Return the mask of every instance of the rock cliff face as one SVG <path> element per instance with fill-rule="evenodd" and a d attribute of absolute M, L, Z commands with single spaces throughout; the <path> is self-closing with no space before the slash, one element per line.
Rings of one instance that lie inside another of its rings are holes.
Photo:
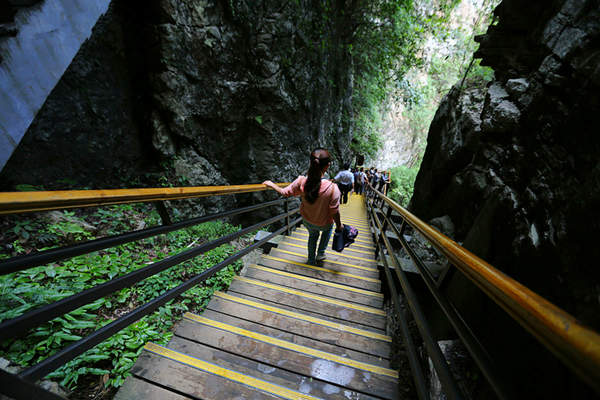
<path fill-rule="evenodd" d="M 352 76 L 347 55 L 327 52 L 318 47 L 316 24 L 320 18 L 318 9 L 302 9 L 293 2 L 255 2 L 251 5 L 239 1 L 177 0 L 133 1 L 113 0 L 109 11 L 98 23 L 91 38 L 83 47 L 38 114 L 20 146 L 0 175 L 0 186 L 10 190 L 15 184 L 26 183 L 52 188 L 64 187 L 65 178 L 75 186 L 103 187 L 157 183 L 166 166 L 186 185 L 217 185 L 255 183 L 268 178 L 279 181 L 290 180 L 306 169 L 308 152 L 318 145 L 331 149 L 338 161 L 347 153 L 352 133 L 344 124 L 342 116 L 351 105 Z"/>
<path fill-rule="evenodd" d="M 497 20 L 479 40 L 481 45 L 477 55 L 495 70 L 495 80 L 486 88 L 454 87 L 441 105 L 430 128 L 427 147 L 411 203 L 412 210 L 425 220 L 448 215 L 455 226 L 455 238 L 476 254 L 593 327 L 600 331 L 599 294 L 600 271 L 597 267 L 600 249 L 595 242 L 600 235 L 600 139 L 597 133 L 600 127 L 599 109 L 600 103 L 600 3 L 592 0 L 529 1 L 526 8 L 517 0 L 504 0 L 495 11 Z M 513 354 L 517 346 L 530 346 L 531 339 L 516 327 L 501 334 L 494 331 L 500 322 L 510 325 L 503 313 L 480 296 L 479 291 L 457 272 L 448 283 L 448 292 L 493 344 L 495 354 L 516 372 L 515 382 L 530 387 L 528 395 L 553 397 L 585 396 L 581 383 L 560 369 L 555 358 L 532 345 L 524 353 L 525 361 L 517 365 L 503 354 Z"/>

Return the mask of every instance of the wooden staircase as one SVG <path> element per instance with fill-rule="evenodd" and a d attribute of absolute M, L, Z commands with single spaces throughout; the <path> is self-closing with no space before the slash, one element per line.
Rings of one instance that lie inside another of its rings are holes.
<path fill-rule="evenodd" d="M 307 233 L 304 228 L 298 228 L 267 255 L 262 256 L 259 264 L 247 267 L 241 276 L 236 277 L 226 293 L 217 291 L 202 315 L 186 313 L 183 320 L 176 326 L 173 338 L 165 348 L 148 342 L 132 370 L 132 375 L 116 395 L 115 399 L 324 399 L 396 399 L 398 372 L 389 368 L 391 338 L 385 334 L 386 314 L 382 307 L 383 299 L 363 197 L 354 195 L 348 204 L 341 206 L 342 222 L 358 227 L 360 233 L 357 241 L 341 253 L 328 250 L 322 266 L 305 265 Z"/>

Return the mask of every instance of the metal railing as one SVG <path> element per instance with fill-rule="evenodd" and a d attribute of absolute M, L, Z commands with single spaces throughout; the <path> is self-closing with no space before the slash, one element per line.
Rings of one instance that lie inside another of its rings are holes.
<path fill-rule="evenodd" d="M 188 290 L 201 283 L 219 271 L 283 232 L 290 232 L 292 227 L 300 222 L 301 218 L 289 219 L 300 210 L 297 206 L 290 210 L 290 198 L 285 198 L 177 222 L 172 224 L 163 201 L 254 192 L 267 190 L 263 184 L 250 185 L 140 189 L 0 193 L 0 214 L 9 214 L 117 204 L 153 202 L 157 207 L 162 220 L 162 225 L 23 256 L 14 257 L 0 263 L 0 275 L 16 272 L 138 240 L 159 235 L 210 221 L 242 214 L 272 206 L 282 205 L 286 212 L 153 263 L 53 303 L 39 307 L 20 316 L 0 323 L 0 340 L 17 337 L 44 323 L 103 297 L 155 275 L 160 272 L 194 258 L 208 251 L 249 233 L 282 220 L 284 226 L 257 242 L 241 250 L 161 295 L 64 348 L 55 354 L 17 374 L 12 374 L 0 370 L 0 392 L 16 399 L 60 399 L 61 397 L 37 386 L 34 382 L 115 334 Z"/>
<path fill-rule="evenodd" d="M 439 288 L 432 274 L 404 237 L 404 231 L 408 225 L 419 233 L 445 257 L 449 262 L 474 283 L 488 296 L 583 380 L 600 393 L 600 334 L 580 324 L 575 318 L 487 263 L 422 221 L 382 193 L 367 185 L 367 208 L 372 226 L 377 233 L 376 250 L 382 260 L 395 309 L 399 317 L 400 326 L 409 357 L 409 361 L 419 398 L 428 400 L 427 386 L 398 296 L 388 260 L 382 251 L 385 247 L 401 287 L 404 297 L 413 316 L 425 347 L 448 399 L 459 399 L 463 398 L 453 378 L 448 365 L 437 343 L 434 339 L 428 322 L 407 277 L 400 264 L 386 232 L 391 229 L 416 266 L 425 284 L 495 393 L 500 400 L 515 398 L 503 381 L 486 351 L 452 303 Z M 392 219 L 393 211 L 399 215 L 402 220 L 399 228 Z"/>

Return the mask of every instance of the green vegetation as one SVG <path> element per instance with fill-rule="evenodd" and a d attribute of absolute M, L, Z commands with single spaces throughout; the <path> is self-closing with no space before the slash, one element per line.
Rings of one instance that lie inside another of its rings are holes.
<path fill-rule="evenodd" d="M 51 264 L 0 277 L 0 321 L 13 318 L 39 306 L 54 302 L 202 243 L 239 230 L 239 228 L 223 222 L 209 222 L 197 226 L 100 251 Z M 0 343 L 0 356 L 24 367 L 37 363 L 74 341 L 79 339 L 219 262 L 237 251 L 235 244 L 225 244 L 183 264 L 173 267 L 143 281 L 46 323 L 17 339 L 11 339 Z M 96 381 L 101 380 L 105 386 L 120 386 L 128 375 L 144 344 L 149 340 L 165 345 L 172 336 L 170 329 L 185 311 L 199 312 L 205 307 L 214 291 L 226 289 L 242 264 L 239 260 L 207 280 L 205 285 L 192 288 L 179 297 L 48 375 L 71 389 L 98 374 Z M 55 212 L 25 219 L 9 218 L 2 219 L 3 243 L 11 243 L 0 258 L 23 254 L 39 247 L 41 251 L 48 246 L 63 245 L 159 224 L 159 216 L 151 205 L 121 205 L 87 212 L 86 221 L 92 221 L 94 225 L 89 225 L 73 212 Z"/>
<path fill-rule="evenodd" d="M 491 21 L 493 9 L 497 6 L 500 0 L 485 0 L 478 11 L 478 18 L 474 23 L 457 20 L 455 24 L 437 24 L 436 29 L 430 32 L 432 46 L 423 65 L 417 66 L 407 73 L 396 87 L 393 94 L 395 101 L 401 102 L 404 106 L 403 116 L 408 122 L 408 131 L 401 133 L 410 136 L 413 146 L 414 157 L 407 163 L 409 167 L 419 167 L 425 148 L 428 129 L 441 100 L 455 84 L 460 82 L 461 86 L 478 87 L 483 87 L 493 79 L 494 73 L 492 69 L 480 65 L 480 60 L 472 58 L 478 46 L 473 37 L 484 32 Z"/>
<path fill-rule="evenodd" d="M 414 183 L 425 149 L 429 127 L 441 100 L 455 84 L 460 83 L 460 87 L 483 87 L 493 79 L 494 70 L 480 65 L 480 60 L 473 59 L 473 54 L 479 45 L 474 40 L 474 36 L 483 33 L 492 19 L 492 12 L 500 0 L 485 0 L 478 12 L 478 18 L 471 26 L 463 21 L 436 24 L 435 29 L 428 31 L 430 49 L 424 49 L 424 60 L 423 65 L 417 65 L 407 72 L 392 91 L 392 101 L 399 102 L 404 106 L 403 117 L 407 123 L 408 129 L 399 134 L 410 136 L 413 157 L 403 166 L 392 168 L 392 181 L 390 196 L 403 206 L 407 206 L 412 196 Z M 450 19 L 456 18 L 450 14 Z"/>
<path fill-rule="evenodd" d="M 381 146 L 381 116 L 393 88 L 401 82 L 408 71 L 423 63 L 418 54 L 427 35 L 437 30 L 447 22 L 450 12 L 459 1 L 455 0 L 439 0 L 425 4 L 419 1 L 407 0 L 397 1 L 389 0 L 362 1 L 355 9 L 351 10 L 347 23 L 355 29 L 349 34 L 348 47 L 351 54 L 354 67 L 355 84 L 353 95 L 353 111 L 350 117 L 354 124 L 354 138 L 351 150 L 373 158 Z"/>
<path fill-rule="evenodd" d="M 344 116 L 337 127 L 346 132 L 353 132 L 352 151 L 373 157 L 381 147 L 381 116 L 390 91 L 411 68 L 421 64 L 419 52 L 428 33 L 440 29 L 459 0 L 362 0 L 349 2 L 329 0 L 299 0 L 284 2 L 230 0 L 225 3 L 227 13 L 249 41 L 265 34 L 265 26 L 258 23 L 268 15 L 280 15 L 282 23 L 270 28 L 282 42 L 289 40 L 289 46 L 283 46 L 278 55 L 282 71 L 293 80 L 306 79 L 297 75 L 297 63 L 301 63 L 312 71 L 311 84 L 302 89 L 300 85 L 294 87 L 294 91 L 305 90 L 304 96 L 318 102 L 325 96 L 339 103 L 332 106 Z"/>
<path fill-rule="evenodd" d="M 403 207 L 407 206 L 413 194 L 414 183 L 419 169 L 415 167 L 411 168 L 404 166 L 400 166 L 391 169 L 391 184 L 389 194 L 389 196 Z"/>

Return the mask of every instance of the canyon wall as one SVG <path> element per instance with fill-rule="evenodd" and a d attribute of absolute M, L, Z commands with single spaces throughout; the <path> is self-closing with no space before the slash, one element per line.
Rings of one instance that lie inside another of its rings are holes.
<path fill-rule="evenodd" d="M 289 181 L 307 169 L 309 151 L 318 146 L 329 148 L 335 158 L 334 169 L 348 153 L 352 132 L 341 117 L 351 108 L 352 70 L 348 53 L 322 50 L 318 25 L 323 22 L 318 9 L 305 8 L 292 2 L 225 2 L 202 0 L 175 0 L 135 1 L 113 0 L 108 12 L 97 23 L 90 39 L 85 43 L 36 116 L 19 147 L 0 174 L 0 187 L 12 191 L 17 184 L 39 185 L 47 189 L 74 187 L 101 188 L 156 185 L 167 180 L 174 185 L 218 185 L 256 183 L 264 180 Z M 335 31 L 328 39 L 335 43 Z"/>
<path fill-rule="evenodd" d="M 476 56 L 495 70 L 495 79 L 485 88 L 455 86 L 443 101 L 430 127 L 427 147 L 409 207 L 425 221 L 448 215 L 454 224 L 455 240 L 507 274 L 553 302 L 596 330 L 600 330 L 600 272 L 597 266 L 600 250 L 595 243 L 600 234 L 600 138 L 597 134 L 600 128 L 599 108 L 600 104 L 600 4 L 593 0 L 530 1 L 525 8 L 519 0 L 504 0 L 495 11 L 496 21 L 478 40 L 481 44 Z M 563 370 L 556 358 L 540 348 L 529 334 L 513 324 L 505 314 L 459 273 L 455 273 L 447 283 L 447 293 L 486 338 L 494 356 L 513 371 L 512 381 L 528 396 L 552 398 L 586 398 L 587 393 L 581 382 Z M 508 357 L 516 352 L 524 358 L 517 365 Z"/>

